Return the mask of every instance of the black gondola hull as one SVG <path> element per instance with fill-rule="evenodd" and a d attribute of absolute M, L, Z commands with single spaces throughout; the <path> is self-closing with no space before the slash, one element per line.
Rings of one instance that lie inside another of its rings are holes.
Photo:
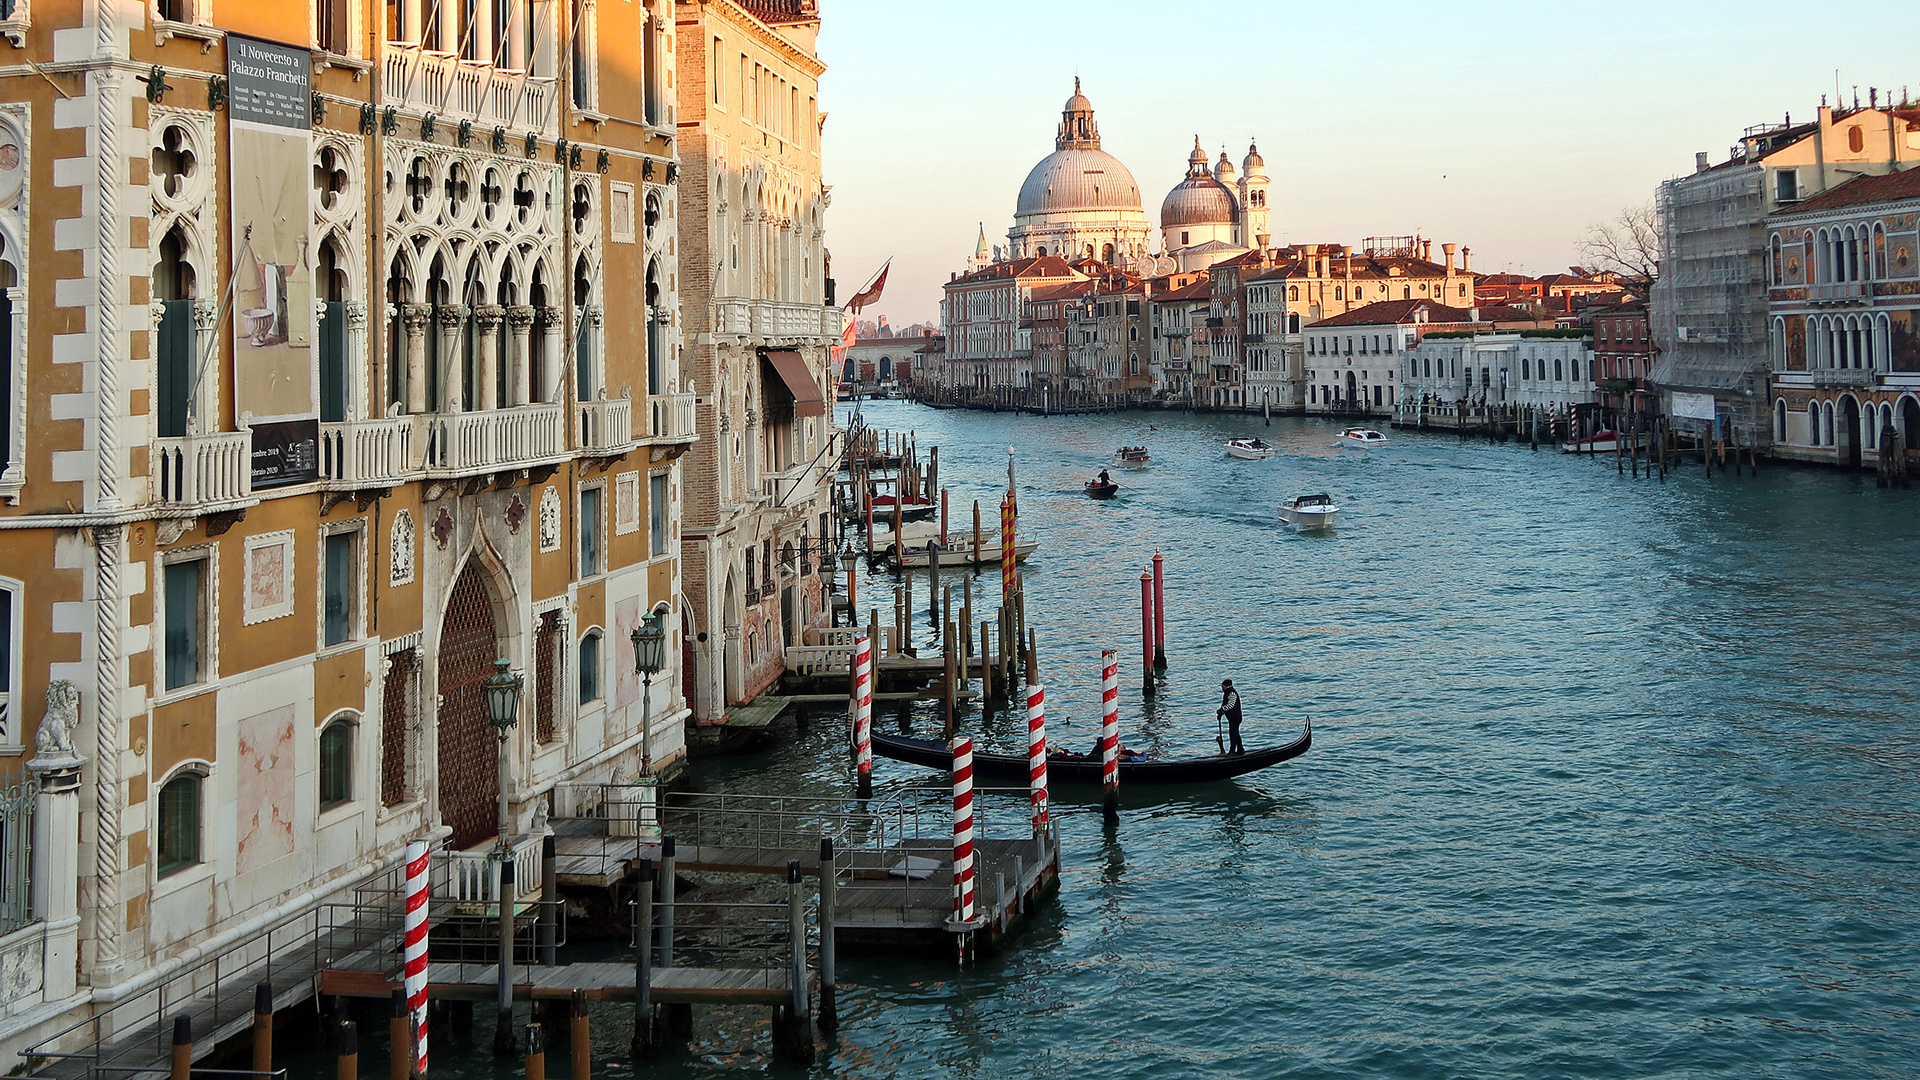
<path fill-rule="evenodd" d="M 1219 755 L 1175 760 L 1119 763 L 1121 787 L 1142 784 L 1195 784 L 1229 779 L 1275 765 L 1305 753 L 1311 745 L 1311 720 L 1299 738 L 1289 744 L 1252 750 L 1238 755 Z M 871 740 L 874 751 L 882 756 L 941 770 L 951 769 L 951 754 L 944 743 L 875 732 Z M 975 782 L 991 785 L 1026 786 L 1029 777 L 1027 757 L 978 752 L 973 755 Z M 1102 766 L 1099 760 L 1048 756 L 1048 785 L 1069 784 L 1099 785 L 1102 781 Z"/>

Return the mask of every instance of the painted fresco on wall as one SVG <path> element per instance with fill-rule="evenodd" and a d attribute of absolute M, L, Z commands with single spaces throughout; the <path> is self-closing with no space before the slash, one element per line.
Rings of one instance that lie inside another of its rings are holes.
<path fill-rule="evenodd" d="M 243 875 L 293 853 L 293 805 L 297 783 L 293 754 L 295 709 L 290 705 L 243 720 L 238 724 L 237 833 L 237 872 Z"/>
<path fill-rule="evenodd" d="M 1787 351 L 1786 362 L 1786 370 L 1803 371 L 1807 369 L 1806 357 L 1805 324 L 1804 316 L 1793 315 L 1786 318 Z"/>
<path fill-rule="evenodd" d="M 1890 313 L 1889 343 L 1893 370 L 1904 372 L 1920 372 L 1920 311 L 1910 310 L 1897 310 Z"/>

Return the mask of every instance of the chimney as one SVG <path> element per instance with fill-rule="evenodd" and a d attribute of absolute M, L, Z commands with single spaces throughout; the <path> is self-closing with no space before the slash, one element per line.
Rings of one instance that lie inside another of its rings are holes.
<path fill-rule="evenodd" d="M 1453 243 L 1446 243 L 1442 245 L 1445 259 L 1445 274 L 1451 277 L 1455 271 L 1455 261 L 1457 245 Z"/>
<path fill-rule="evenodd" d="M 1461 264 L 1460 268 L 1462 273 L 1470 272 L 1470 247 L 1463 246 L 1460 251 L 1461 257 Z"/>
<path fill-rule="evenodd" d="M 1422 239 L 1420 242 L 1420 248 L 1419 257 L 1424 261 L 1430 261 L 1432 241 L 1429 239 Z"/>
<path fill-rule="evenodd" d="M 1476 323 L 1480 321 L 1480 313 L 1477 305 L 1469 308 L 1469 321 Z"/>
<path fill-rule="evenodd" d="M 1708 152 L 1704 151 L 1696 152 L 1695 159 L 1695 165 L 1696 173 L 1708 171 L 1709 167 L 1708 156 Z"/>
<path fill-rule="evenodd" d="M 1265 252 L 1268 247 L 1270 240 L 1270 234 L 1266 233 L 1256 234 L 1256 247 Z"/>

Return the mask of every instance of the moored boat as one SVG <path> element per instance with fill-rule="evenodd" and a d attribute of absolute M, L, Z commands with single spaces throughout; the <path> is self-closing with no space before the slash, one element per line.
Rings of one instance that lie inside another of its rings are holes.
<path fill-rule="evenodd" d="M 1247 460 L 1257 460 L 1273 457 L 1277 452 L 1278 448 L 1256 437 L 1230 440 L 1226 445 L 1226 453 L 1231 457 Z"/>
<path fill-rule="evenodd" d="M 949 536 L 955 546 L 940 552 L 939 563 L 940 567 L 982 565 L 996 565 L 1000 559 L 1000 547 L 997 541 L 983 543 L 976 561 L 970 543 L 961 543 L 960 538 Z M 922 546 L 909 548 L 896 559 L 902 567 L 910 569 L 929 566 L 930 560 L 930 547 Z M 1014 554 L 1016 562 L 1023 562 L 1038 548 L 1038 541 L 1016 541 Z"/>
<path fill-rule="evenodd" d="M 1364 448 L 1383 446 L 1388 442 L 1387 436 L 1377 430 L 1361 428 L 1349 428 L 1342 431 L 1336 438 L 1336 442 L 1340 445 L 1349 447 Z"/>
<path fill-rule="evenodd" d="M 1283 502 L 1279 510 L 1279 515 L 1283 521 L 1300 529 L 1330 527 L 1340 508 L 1333 503 L 1327 494 L 1311 494 L 1292 497 Z"/>
<path fill-rule="evenodd" d="M 1618 438 L 1614 431 L 1606 430 L 1578 439 L 1568 441 L 1562 444 L 1562 453 L 1614 453 L 1618 447 Z"/>
<path fill-rule="evenodd" d="M 1191 758 L 1118 762 L 1122 790 L 1133 784 L 1195 784 L 1229 779 L 1275 765 L 1305 753 L 1311 747 L 1311 722 L 1309 718 L 1300 737 L 1290 743 L 1233 754 L 1221 754 Z M 908 738 L 875 730 L 870 734 L 874 751 L 882 756 L 937 769 L 951 768 L 951 752 L 945 742 Z M 1029 778 L 1027 755 L 998 754 L 976 750 L 973 756 L 973 773 L 976 783 L 1024 786 Z M 1096 756 L 1053 752 L 1048 755 L 1048 785 L 1099 785 L 1102 781 L 1102 761 Z"/>

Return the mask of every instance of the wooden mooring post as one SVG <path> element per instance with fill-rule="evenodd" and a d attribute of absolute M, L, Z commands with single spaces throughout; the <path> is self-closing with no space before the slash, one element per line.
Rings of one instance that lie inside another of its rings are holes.
<path fill-rule="evenodd" d="M 513 1028 L 513 983 L 512 978 L 515 925 L 515 861 L 508 852 L 506 857 L 500 858 L 498 876 L 498 953 L 496 997 L 496 1021 L 494 1051 L 496 1057 L 511 1057 L 519 1047 Z"/>
<path fill-rule="evenodd" d="M 358 1050 L 357 1027 L 352 1020 L 341 1020 L 336 1028 L 335 1037 L 335 1080 L 358 1080 Z"/>
<path fill-rule="evenodd" d="M 262 981 L 256 985 L 252 1029 L 252 1068 L 254 1072 L 264 1074 L 272 1071 L 274 1032 L 274 994 L 270 981 Z M 404 991 L 394 992 L 402 997 L 404 1010 Z M 401 1049 L 400 1054 L 404 1057 L 406 1052 Z"/>
<path fill-rule="evenodd" d="M 191 1018 L 182 1013 L 174 1018 L 170 1063 L 170 1080 L 190 1080 L 192 1061 L 192 1032 Z"/>
<path fill-rule="evenodd" d="M 390 1060 L 389 1065 L 389 1080 L 407 1080 L 412 1072 L 412 1064 L 410 1022 L 405 991 L 397 988 L 391 993 L 389 1015 Z M 262 1069 L 256 1063 L 255 1072 L 272 1071 Z"/>
<path fill-rule="evenodd" d="M 525 1080 L 545 1080 L 546 1075 L 545 1062 L 545 1042 L 541 1025 L 537 1023 L 530 1023 L 525 1027 L 524 1050 L 524 1070 Z"/>
<path fill-rule="evenodd" d="M 639 866 L 633 916 L 635 996 L 631 1053 L 636 1061 L 650 1057 L 656 1049 L 653 1006 L 651 998 L 652 964 L 652 911 L 655 880 L 655 867 L 652 859 L 643 857 Z"/>
<path fill-rule="evenodd" d="M 801 885 L 802 877 L 800 860 L 788 861 L 788 925 L 790 936 L 790 962 L 791 996 L 788 1002 L 775 1008 L 772 1027 L 775 1055 L 797 1062 L 812 1062 L 814 1055 L 812 1025 L 807 1006 L 806 943 L 805 914 Z"/>
<path fill-rule="evenodd" d="M 832 838 L 823 836 L 820 841 L 818 876 L 819 891 L 820 983 L 820 1004 L 815 1023 L 824 1031 L 837 1030 L 835 921 L 837 909 L 837 875 Z"/>
<path fill-rule="evenodd" d="M 585 989 L 574 989 L 571 994 L 571 1007 L 569 1017 L 571 1080 L 592 1080 L 591 1022 L 588 1010 L 588 997 Z"/>

